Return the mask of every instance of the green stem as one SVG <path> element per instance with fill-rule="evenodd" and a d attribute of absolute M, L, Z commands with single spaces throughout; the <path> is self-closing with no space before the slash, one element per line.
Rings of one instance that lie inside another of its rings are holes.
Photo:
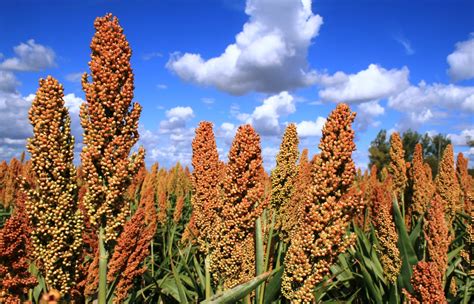
<path fill-rule="evenodd" d="M 255 225 L 256 233 L 255 241 L 256 239 L 256 274 L 257 276 L 261 274 L 265 271 L 264 266 L 264 256 L 263 241 L 262 228 L 261 217 L 257 218 Z M 260 285 L 262 286 L 257 287 L 256 294 L 256 303 L 260 303 L 261 292 L 262 294 L 263 292 L 263 287 L 265 284 Z"/>
<path fill-rule="evenodd" d="M 108 254 L 105 248 L 105 241 L 104 228 L 105 227 L 101 226 L 99 232 L 99 287 L 98 300 L 98 304 L 106 304 L 107 290 L 107 264 Z"/>
<path fill-rule="evenodd" d="M 212 295 L 211 285 L 210 270 L 210 263 L 209 259 L 210 259 L 209 255 L 206 255 L 205 260 L 205 292 L 206 300 L 210 299 Z"/>

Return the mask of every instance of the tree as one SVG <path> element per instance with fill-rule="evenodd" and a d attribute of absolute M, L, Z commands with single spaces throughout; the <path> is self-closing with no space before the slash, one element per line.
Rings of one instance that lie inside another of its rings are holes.
<path fill-rule="evenodd" d="M 387 131 L 383 129 L 379 131 L 376 137 L 371 143 L 369 150 L 369 168 L 375 165 L 378 169 L 377 171 L 381 173 L 382 169 L 390 163 L 390 154 L 389 156 L 390 145 L 387 138 Z"/>

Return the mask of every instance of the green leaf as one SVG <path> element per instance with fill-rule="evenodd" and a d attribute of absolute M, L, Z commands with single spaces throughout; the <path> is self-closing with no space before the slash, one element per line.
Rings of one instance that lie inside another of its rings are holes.
<path fill-rule="evenodd" d="M 267 285 L 265 289 L 264 299 L 263 299 L 265 304 L 269 304 L 276 300 L 280 294 L 281 290 L 282 275 L 283 273 L 284 268 L 280 267 L 275 273 L 272 278 Z"/>
<path fill-rule="evenodd" d="M 398 246 L 400 251 L 400 255 L 402 260 L 402 265 L 400 274 L 398 278 L 401 288 L 406 288 L 409 292 L 413 292 L 413 289 L 410 283 L 410 279 L 412 275 L 412 266 L 418 262 L 418 259 L 407 232 L 405 224 L 404 219 L 401 214 L 398 204 L 395 199 L 393 202 L 393 213 L 394 217 L 395 225 L 397 229 L 399 238 L 398 241 Z"/>
<path fill-rule="evenodd" d="M 260 275 L 245 283 L 239 285 L 231 289 L 219 293 L 212 297 L 208 300 L 201 302 L 201 304 L 206 304 L 229 303 L 234 303 L 239 300 L 245 297 L 258 287 L 262 283 L 273 273 L 269 271 Z"/>

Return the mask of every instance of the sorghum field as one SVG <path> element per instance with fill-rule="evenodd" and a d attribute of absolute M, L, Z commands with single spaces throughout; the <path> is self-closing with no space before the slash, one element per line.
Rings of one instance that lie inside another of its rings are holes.
<path fill-rule="evenodd" d="M 402 136 L 395 132 L 389 137 L 387 162 L 366 172 L 357 169 L 351 156 L 355 150 L 353 122 L 356 115 L 346 103 L 337 104 L 326 120 L 316 155 L 309 155 L 306 149 L 300 153 L 296 124 L 287 124 L 272 172 L 264 171 L 259 135 L 250 124 L 240 125 L 226 159 L 219 159 L 212 122 L 202 121 L 196 129 L 192 147 L 192 168 L 178 164 L 168 170 L 156 164 L 148 168 L 144 165 L 146 150 L 135 146 L 139 138 L 138 125 L 142 107 L 134 101 L 134 75 L 130 64 L 131 48 L 116 17 L 108 14 L 95 20 L 88 73 L 81 77 L 86 100 L 79 109 L 84 141 L 78 166 L 73 162 L 75 142 L 71 132 L 71 119 L 65 104 L 62 84 L 51 76 L 41 79 L 29 112 L 33 135 L 28 141 L 26 156 L 0 164 L 0 200 L 2 204 L 0 239 L 0 303 L 7 303 L 391 303 L 471 303 L 474 290 L 472 260 L 472 203 L 474 199 L 474 182 L 468 171 L 468 161 L 461 153 L 456 156 L 450 143 L 445 145 L 434 172 L 424 157 L 424 147 L 417 142 L 407 162 Z"/>

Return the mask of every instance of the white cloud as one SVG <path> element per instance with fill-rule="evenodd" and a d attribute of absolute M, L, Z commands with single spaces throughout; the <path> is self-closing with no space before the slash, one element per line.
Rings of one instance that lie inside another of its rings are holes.
<path fill-rule="evenodd" d="M 215 101 L 215 99 L 214 98 L 204 97 L 200 99 L 202 100 L 201 101 L 206 104 L 209 105 L 213 104 Z"/>
<path fill-rule="evenodd" d="M 417 113 L 433 107 L 442 107 L 450 109 L 462 109 L 470 112 L 474 112 L 474 87 L 450 85 L 436 83 L 429 85 L 422 81 L 416 86 L 411 86 L 398 94 L 389 98 L 388 103 L 389 106 L 400 111 L 411 112 Z"/>
<path fill-rule="evenodd" d="M 53 67 L 56 65 L 55 60 L 56 57 L 54 51 L 50 48 L 36 43 L 32 38 L 26 42 L 14 47 L 14 52 L 17 57 L 8 58 L 0 63 L 0 69 L 10 70 L 15 71 L 38 71 Z"/>
<path fill-rule="evenodd" d="M 404 49 L 406 54 L 409 55 L 413 55 L 415 52 L 415 50 L 413 49 L 409 40 L 402 37 L 398 37 L 394 39 L 401 45 L 402 45 Z"/>
<path fill-rule="evenodd" d="M 298 136 L 302 138 L 308 137 L 321 136 L 322 134 L 322 129 L 325 123 L 326 123 L 326 119 L 323 117 L 319 116 L 316 120 L 317 121 L 302 121 L 296 124 Z"/>
<path fill-rule="evenodd" d="M 163 90 L 168 88 L 169 87 L 165 84 L 159 84 L 158 83 L 157 88 Z"/>
<path fill-rule="evenodd" d="M 66 75 L 65 77 L 67 81 L 74 82 L 80 82 L 84 73 L 85 72 L 78 72 L 76 73 L 71 73 Z"/>
<path fill-rule="evenodd" d="M 6 71 L 4 71 L 0 70 L 0 91 L 2 92 L 13 93 L 16 91 L 16 87 L 20 84 L 13 73 Z"/>
<path fill-rule="evenodd" d="M 207 60 L 203 59 L 200 54 L 185 53 L 184 55 L 173 54 L 166 66 L 184 80 L 206 86 L 213 86 L 220 90 L 236 95 L 241 95 L 252 91 L 267 92 L 277 92 L 310 85 L 315 82 L 315 72 L 308 69 L 307 54 L 312 39 L 317 36 L 323 22 L 321 16 L 312 14 L 311 7 L 311 0 L 247 0 L 245 12 L 249 16 L 249 20 L 245 23 L 241 32 L 236 35 L 235 43 L 228 45 L 222 55 Z"/>
<path fill-rule="evenodd" d="M 372 101 L 368 102 L 362 103 L 357 106 L 357 113 L 355 122 L 355 126 L 356 130 L 360 131 L 364 131 L 370 126 L 375 128 L 380 125 L 380 121 L 376 121 L 375 118 L 384 114 L 386 110 L 376 101 Z"/>
<path fill-rule="evenodd" d="M 448 73 L 453 80 L 457 81 L 461 80 L 474 78 L 474 33 L 471 33 L 470 37 L 468 40 L 456 43 L 456 48 L 454 52 L 447 56 L 447 61 L 450 67 Z"/>
<path fill-rule="evenodd" d="M 146 61 L 150 60 L 157 57 L 163 57 L 163 54 L 159 52 L 149 52 L 151 53 L 147 53 L 142 56 L 142 59 Z"/>
<path fill-rule="evenodd" d="M 378 65 L 370 64 L 366 70 L 362 70 L 356 74 L 350 74 L 348 75 L 343 72 L 337 72 L 332 76 L 324 74 L 318 76 L 318 84 L 324 88 L 319 91 L 319 95 L 322 99 L 335 102 L 360 103 L 383 99 L 402 91 L 409 86 L 408 76 L 410 71 L 405 66 L 401 69 L 394 69 L 388 70 Z"/>
<path fill-rule="evenodd" d="M 474 140 L 474 128 L 470 129 L 468 129 L 462 130 L 460 134 L 448 134 L 447 137 L 451 140 L 453 145 L 460 146 L 468 146 L 468 141 L 470 140 Z"/>
<path fill-rule="evenodd" d="M 293 113 L 296 111 L 295 100 L 292 95 L 285 91 L 284 91 L 276 95 L 270 96 L 264 100 L 262 105 L 256 107 L 252 114 L 239 113 L 237 117 L 248 123 L 252 124 L 256 131 L 262 135 L 269 136 L 280 134 L 280 125 L 279 118 Z"/>
<path fill-rule="evenodd" d="M 179 106 L 166 111 L 166 115 L 167 119 L 160 122 L 160 129 L 165 132 L 172 131 L 179 129 L 184 128 L 186 124 L 186 121 L 193 117 L 194 117 L 194 113 L 191 107 L 183 107 Z"/>

